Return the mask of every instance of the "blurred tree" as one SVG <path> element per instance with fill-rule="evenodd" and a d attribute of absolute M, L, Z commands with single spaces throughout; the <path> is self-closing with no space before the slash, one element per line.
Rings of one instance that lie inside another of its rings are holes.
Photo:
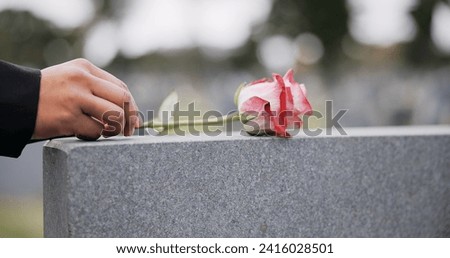
<path fill-rule="evenodd" d="M 321 63 L 327 67 L 331 66 L 336 62 L 338 58 L 343 56 L 341 46 L 342 41 L 348 33 L 348 12 L 345 0 L 336 0 L 332 1 L 322 0 L 307 1 L 287 0 L 286 1 L 276 0 L 274 4 L 268 23 L 268 28 L 267 32 L 269 35 L 278 34 L 284 34 L 294 38 L 302 33 L 307 32 L 314 34 L 321 40 L 325 50 Z"/>
<path fill-rule="evenodd" d="M 81 51 L 80 38 L 83 33 L 82 29 L 71 31 L 66 31 L 58 29 L 48 22 L 44 20 L 37 18 L 29 12 L 7 10 L 0 13 L 0 59 L 24 65 L 40 68 L 69 60 L 80 56 Z"/>
<path fill-rule="evenodd" d="M 19 12 L 7 10 L 0 13 L 0 58 L 4 60 L 41 67 L 45 65 L 45 62 L 43 56 L 43 50 L 49 41 L 54 40 L 55 36 L 48 23 L 42 20 L 36 18 L 28 12 Z"/>
<path fill-rule="evenodd" d="M 324 53 L 320 63 L 326 68 L 332 69 L 346 58 L 342 49 L 342 41 L 349 36 L 348 22 L 349 18 L 349 11 L 345 0 L 328 1 L 324 0 L 273 0 L 273 7 L 267 22 L 254 27 L 253 37 L 241 47 L 232 53 L 226 58 L 216 59 L 204 54 L 200 48 L 196 47 L 177 52 L 176 54 L 154 53 L 140 57 L 130 58 L 122 56 L 120 52 L 109 68 L 120 71 L 126 67 L 131 69 L 138 68 L 143 63 L 147 63 L 153 67 L 161 66 L 174 67 L 202 75 L 202 70 L 215 66 L 238 70 L 257 70 L 261 68 L 257 58 L 257 48 L 261 39 L 278 34 L 286 35 L 293 39 L 303 33 L 308 32 L 317 36 L 321 41 L 324 47 Z M 51 65 L 81 56 L 86 33 L 91 28 L 100 21 L 107 19 L 115 21 L 120 19 L 125 9 L 126 2 L 109 0 L 94 1 L 96 8 L 96 15 L 92 20 L 80 27 L 70 31 L 63 31 L 46 21 L 35 17 L 29 12 L 7 10 L 0 13 L 0 58 L 22 64 L 40 67 Z M 405 51 L 398 58 L 407 60 L 409 64 L 420 65 L 440 64 L 449 61 L 450 56 L 445 56 L 436 51 L 431 38 L 431 27 L 433 11 L 438 3 L 449 3 L 449 0 L 420 0 L 412 13 L 417 25 L 417 35 L 413 41 L 401 46 Z M 196 67 L 185 64 L 197 63 Z"/>
<path fill-rule="evenodd" d="M 410 43 L 406 45 L 407 51 L 406 57 L 408 61 L 415 65 L 431 65 L 449 61 L 449 57 L 441 54 L 436 50 L 433 44 L 431 36 L 432 18 L 433 12 L 438 3 L 450 4 L 448 0 L 421 0 L 417 5 L 415 9 L 412 11 L 412 15 L 416 23 L 417 30 L 417 34 L 414 40 Z"/>

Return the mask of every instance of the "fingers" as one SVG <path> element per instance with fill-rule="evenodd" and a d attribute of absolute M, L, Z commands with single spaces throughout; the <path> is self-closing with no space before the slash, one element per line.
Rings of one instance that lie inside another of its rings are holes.
<path fill-rule="evenodd" d="M 125 83 L 113 75 L 104 70 L 103 70 L 86 60 L 81 59 L 82 65 L 86 67 L 91 74 L 97 77 L 110 82 L 116 85 L 121 88 L 128 89 L 128 88 Z"/>
<path fill-rule="evenodd" d="M 79 59 L 78 62 L 79 62 L 94 76 L 103 80 L 111 83 L 111 86 L 116 86 L 121 89 L 127 92 L 128 92 L 130 99 L 129 97 L 130 106 L 132 111 L 137 111 L 139 110 L 134 99 L 131 94 L 126 84 L 122 81 L 113 75 L 104 70 L 101 69 L 94 65 L 88 61 L 83 59 Z M 135 125 L 135 128 L 139 127 L 139 119 L 137 119 L 138 124 Z M 122 106 L 121 103 L 120 106 Z"/>
<path fill-rule="evenodd" d="M 133 103 L 131 94 L 126 90 L 119 87 L 115 87 L 113 83 L 110 82 L 97 77 L 92 76 L 91 80 L 93 85 L 90 87 L 94 95 L 109 101 L 121 108 L 123 108 L 125 120 L 124 131 L 124 135 L 127 136 L 134 134 L 134 129 L 139 126 L 138 111 Z"/>
<path fill-rule="evenodd" d="M 84 59 L 77 59 L 72 61 L 77 65 L 82 67 L 90 73 L 88 86 L 93 94 L 98 97 L 111 102 L 123 109 L 124 118 L 124 123 L 121 127 L 125 136 L 129 136 L 134 133 L 134 129 L 140 127 L 140 121 L 138 113 L 139 110 L 126 84 L 111 74 L 101 69 Z M 87 107 L 89 114 L 90 114 L 100 120 L 103 121 L 99 116 L 99 107 L 92 106 Z M 116 109 L 110 109 L 108 110 L 103 110 L 103 112 L 116 111 Z M 105 106 L 104 104 L 100 106 Z"/>
<path fill-rule="evenodd" d="M 84 140 L 95 140 L 99 138 L 102 133 L 104 126 L 101 122 L 95 120 L 87 115 L 80 115 L 82 116 L 78 117 L 75 123 L 75 127 L 73 128 L 76 128 L 75 132 L 74 132 L 76 136 L 77 137 Z"/>
<path fill-rule="evenodd" d="M 95 118 L 103 123 L 103 124 L 114 125 L 115 127 L 120 129 L 117 134 L 123 131 L 125 126 L 124 119 L 124 112 L 122 108 L 111 102 L 102 98 L 92 95 L 87 95 L 82 98 L 81 102 L 81 106 L 82 112 L 86 114 Z"/>
<path fill-rule="evenodd" d="M 109 73 L 97 67 L 84 59 L 76 59 L 65 63 L 49 67 L 41 71 L 41 79 L 38 110 L 36 117 L 36 124 L 33 134 L 33 138 L 51 138 L 66 135 L 73 135 L 86 140 L 95 140 L 101 135 L 108 137 L 122 133 L 127 136 L 133 134 L 134 128 L 139 126 L 138 113 L 138 108 L 127 86 L 120 80 Z"/>
<path fill-rule="evenodd" d="M 130 102 L 132 97 L 130 93 L 122 88 L 116 87 L 113 83 L 94 76 L 91 76 L 90 80 L 91 82 L 89 86 L 91 90 L 94 95 L 107 100 L 113 103 L 122 108 L 125 102 Z"/>
<path fill-rule="evenodd" d="M 133 115 L 131 111 L 130 110 L 130 102 L 125 102 L 124 105 L 124 111 L 125 121 L 124 134 L 125 136 L 129 136 L 133 134 L 134 132 L 135 125 L 137 121 L 135 118 L 136 118 L 136 115 Z"/>
<path fill-rule="evenodd" d="M 134 133 L 134 129 L 139 127 L 140 123 L 138 113 L 138 108 L 126 84 L 111 74 L 97 67 L 85 59 L 77 59 L 69 62 L 74 66 L 80 68 L 84 73 L 82 79 L 87 94 L 82 94 L 81 106 L 82 112 L 96 119 L 107 127 L 112 127 L 108 130 L 105 130 L 105 136 L 118 135 L 121 131 L 125 136 L 129 136 Z"/>

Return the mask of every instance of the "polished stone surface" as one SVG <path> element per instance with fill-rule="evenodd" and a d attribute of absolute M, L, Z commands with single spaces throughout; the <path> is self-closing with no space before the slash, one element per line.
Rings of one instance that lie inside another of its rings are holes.
<path fill-rule="evenodd" d="M 336 135 L 311 137 L 300 135 L 290 139 L 248 136 L 237 133 L 232 136 L 153 136 L 119 137 L 90 142 L 69 138 L 49 141 L 44 148 L 44 216 L 46 237 L 450 237 L 450 126 L 411 127 L 347 128 L 347 136 Z"/>

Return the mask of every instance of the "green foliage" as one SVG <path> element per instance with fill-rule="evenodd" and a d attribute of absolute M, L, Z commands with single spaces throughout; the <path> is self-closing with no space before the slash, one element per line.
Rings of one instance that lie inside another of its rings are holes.
<path fill-rule="evenodd" d="M 21 197 L 7 198 L 0 198 L 0 237 L 43 237 L 43 213 L 42 200 L 35 198 L 19 198 Z"/>

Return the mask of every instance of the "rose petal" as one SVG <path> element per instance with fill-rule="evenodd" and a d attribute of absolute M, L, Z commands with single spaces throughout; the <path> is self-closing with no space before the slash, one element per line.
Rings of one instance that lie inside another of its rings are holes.
<path fill-rule="evenodd" d="M 287 130 L 289 128 L 298 128 L 302 125 L 302 121 L 299 116 L 303 114 L 310 114 L 312 111 L 311 105 L 306 97 L 306 90 L 304 85 L 295 81 L 292 68 L 282 77 L 278 74 L 273 74 L 273 81 L 265 78 L 258 80 L 246 85 L 242 88 L 238 97 L 238 105 L 240 113 L 252 111 L 256 113 L 257 118 L 253 119 L 253 127 L 259 126 L 259 128 L 254 128 L 248 129 L 255 131 L 260 130 L 257 134 L 263 133 L 270 134 L 274 134 L 280 137 L 291 137 Z"/>
<path fill-rule="evenodd" d="M 286 113 L 286 108 L 287 96 L 286 89 L 283 78 L 279 75 L 277 74 L 273 74 L 274 80 L 278 82 L 278 86 L 281 90 L 280 97 L 279 95 L 280 105 L 280 109 L 278 110 L 271 110 L 276 112 L 275 114 L 278 118 L 278 123 L 284 125 L 286 125 L 285 117 Z"/>
<path fill-rule="evenodd" d="M 312 112 L 312 109 L 310 104 L 303 92 L 300 84 L 296 83 L 297 84 L 292 84 L 290 88 L 293 96 L 294 108 L 299 114 L 308 114 Z"/>
<path fill-rule="evenodd" d="M 272 124 L 271 125 L 271 129 L 275 132 L 276 136 L 280 137 L 287 138 L 291 137 L 289 133 L 286 130 L 286 126 L 282 125 L 278 123 L 278 119 L 277 118 L 272 116 L 271 119 Z"/>
<path fill-rule="evenodd" d="M 249 86 L 265 82 L 270 82 L 270 80 L 266 78 L 261 78 L 263 79 L 256 80 L 248 84 L 248 86 Z"/>
<path fill-rule="evenodd" d="M 265 106 L 268 102 L 268 101 L 263 99 L 256 96 L 254 96 L 247 100 L 243 103 L 240 105 L 239 110 L 241 113 L 244 112 L 256 112 L 259 114 L 263 111 L 265 110 Z"/>
<path fill-rule="evenodd" d="M 294 77 L 293 73 L 294 73 L 292 68 L 290 69 L 289 69 L 286 73 L 283 78 L 284 78 L 284 80 L 292 84 L 295 83 Z"/>
<path fill-rule="evenodd" d="M 294 73 L 293 69 L 289 69 L 286 73 L 283 78 L 284 78 L 286 86 L 291 87 L 294 85 L 299 85 L 302 91 L 306 98 L 307 93 L 304 84 L 299 84 L 299 83 L 295 81 L 294 77 Z"/>
<path fill-rule="evenodd" d="M 242 88 L 238 98 L 238 107 L 240 107 L 244 102 L 253 97 L 258 97 L 269 102 L 273 110 L 278 110 L 280 105 L 279 100 L 279 96 L 281 92 L 281 89 L 279 89 L 277 82 L 271 81 L 267 81 L 260 83 L 249 86 L 247 85 Z"/>

